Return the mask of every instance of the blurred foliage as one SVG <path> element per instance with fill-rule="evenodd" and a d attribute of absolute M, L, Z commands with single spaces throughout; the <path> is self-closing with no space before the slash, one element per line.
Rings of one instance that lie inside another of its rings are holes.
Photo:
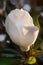
<path fill-rule="evenodd" d="M 33 9 L 30 11 L 31 16 L 33 17 L 33 21 L 34 25 L 38 27 L 40 30 L 40 25 L 38 20 L 39 16 L 39 12 L 38 12 Z"/>
<path fill-rule="evenodd" d="M 0 42 L 0 65 L 29 65 L 27 64 L 35 65 L 41 65 L 41 62 L 43 64 L 42 60 L 43 62 L 43 55 L 42 57 L 43 53 L 43 50 L 41 50 L 40 46 L 43 42 L 43 18 L 40 14 L 41 11 L 43 11 L 43 8 L 39 8 L 42 10 L 38 11 L 40 10 L 36 11 L 35 8 L 37 8 L 39 6 L 43 6 L 43 0 L 29 0 L 31 1 L 27 0 L 18 0 L 18 1 L 16 0 L 14 6 L 13 4 L 10 4 L 12 3 L 8 0 L 0 0 L 0 34 L 6 34 L 7 35 L 6 40 L 4 42 Z M 6 17 L 10 11 L 16 8 L 22 8 L 25 2 L 26 5 L 27 3 L 31 5 L 31 11 L 29 12 L 33 18 L 33 21 L 34 25 L 38 26 L 39 28 L 39 35 L 34 45 L 31 46 L 30 51 L 26 52 L 22 52 L 19 48 L 18 46 L 14 45 L 13 44 L 13 43 L 10 39 L 8 35 L 5 30 L 5 28 L 3 24 L 5 21 Z M 9 40 L 10 41 L 9 45 L 6 41 Z M 12 0 L 12 1 L 13 1 L 14 0 Z M 17 4 L 16 2 L 17 1 Z M 5 2 L 5 3 L 4 4 L 4 2 Z M 3 10 L 4 10 L 4 11 L 3 12 Z M 23 58 L 25 59 L 22 59 Z M 35 63 L 36 64 L 34 64 L 34 63 Z"/>
<path fill-rule="evenodd" d="M 27 61 L 28 64 L 35 64 L 36 62 L 36 58 L 33 56 L 32 56 L 28 58 Z"/>
<path fill-rule="evenodd" d="M 3 1 L 5 0 L 0 0 L 0 8 L 3 8 Z"/>
<path fill-rule="evenodd" d="M 13 64 L 18 65 L 19 65 L 20 61 L 20 59 L 8 58 L 3 57 L 3 59 L 1 56 L 0 61 L 0 65 L 15 65 Z"/>
<path fill-rule="evenodd" d="M 41 47 L 40 46 L 43 41 L 42 39 L 38 38 L 37 39 L 34 45 L 33 44 L 33 49 L 37 49 Z"/>

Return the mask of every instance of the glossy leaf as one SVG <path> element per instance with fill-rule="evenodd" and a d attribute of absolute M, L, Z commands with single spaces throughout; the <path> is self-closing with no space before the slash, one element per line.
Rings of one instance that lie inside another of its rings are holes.
<path fill-rule="evenodd" d="M 40 48 L 41 43 L 42 45 L 43 40 L 39 38 L 38 37 L 35 43 L 32 48 L 36 49 Z"/>
<path fill-rule="evenodd" d="M 38 50 L 32 49 L 30 52 L 31 55 L 37 56 L 43 54 L 43 51 L 42 50 Z"/>
<path fill-rule="evenodd" d="M 20 59 L 8 58 L 0 58 L 0 65 L 13 65 L 11 64 L 17 65 L 15 64 L 19 65 L 20 61 Z"/>
<path fill-rule="evenodd" d="M 39 12 L 36 11 L 32 9 L 30 13 L 33 18 L 33 22 L 35 26 L 36 24 L 37 28 L 38 26 L 40 30 L 39 20 L 38 22 Z"/>
<path fill-rule="evenodd" d="M 4 54 L 9 56 L 9 54 L 14 56 L 14 57 L 18 56 L 16 57 L 22 57 L 22 53 L 21 53 L 16 50 L 9 48 L 0 48 L 0 54 Z"/>

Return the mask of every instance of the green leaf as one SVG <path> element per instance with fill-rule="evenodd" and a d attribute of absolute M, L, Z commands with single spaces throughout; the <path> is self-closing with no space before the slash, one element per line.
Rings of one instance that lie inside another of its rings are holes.
<path fill-rule="evenodd" d="M 32 9 L 30 13 L 33 18 L 33 22 L 35 26 L 39 27 L 40 30 L 39 20 L 38 22 L 39 12 L 36 11 Z"/>
<path fill-rule="evenodd" d="M 30 56 L 27 60 L 27 63 L 30 64 L 35 64 L 36 62 L 36 58 L 34 56 Z"/>
<path fill-rule="evenodd" d="M 36 50 L 39 49 L 41 44 L 42 44 L 43 40 L 39 38 L 38 37 L 34 45 L 31 46 L 30 50 L 30 54 L 36 56 L 42 54 L 43 54 L 43 51 L 41 50 Z"/>
<path fill-rule="evenodd" d="M 35 43 L 32 48 L 34 49 L 38 49 L 42 43 L 43 41 L 42 39 L 38 38 L 37 39 Z"/>
<path fill-rule="evenodd" d="M 33 21 L 35 26 L 37 26 L 40 30 L 40 26 L 38 21 L 38 17 L 33 16 Z"/>
<path fill-rule="evenodd" d="M 17 50 L 10 48 L 0 48 L 0 65 L 10 65 L 14 64 L 15 65 L 19 65 L 22 55 L 23 56 L 21 52 L 20 51 L 18 52 Z"/>
<path fill-rule="evenodd" d="M 15 64 L 19 65 L 20 61 L 20 59 L 8 58 L 0 58 L 0 65 L 13 65 L 11 64 L 17 65 Z"/>
<path fill-rule="evenodd" d="M 38 50 L 32 49 L 30 52 L 31 55 L 36 56 L 43 54 L 43 50 Z"/>
<path fill-rule="evenodd" d="M 16 56 L 21 57 L 22 57 L 23 54 L 22 53 L 17 51 L 17 50 L 9 48 L 0 48 L 0 53 L 3 54 L 1 53 L 9 54 L 13 54 L 16 58 Z"/>

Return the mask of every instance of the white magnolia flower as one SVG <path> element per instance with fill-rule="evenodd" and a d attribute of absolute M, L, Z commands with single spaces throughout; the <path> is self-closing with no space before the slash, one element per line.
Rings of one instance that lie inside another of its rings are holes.
<path fill-rule="evenodd" d="M 28 12 L 22 9 L 16 9 L 12 11 L 11 11 L 9 15 L 7 17 L 5 22 L 5 26 L 6 30 L 9 35 L 11 39 L 15 44 L 20 46 L 21 50 L 26 51 L 28 51 L 29 50 L 31 45 L 34 44 L 35 41 L 38 35 L 39 30 L 38 27 L 34 26 L 32 17 L 30 15 Z"/>

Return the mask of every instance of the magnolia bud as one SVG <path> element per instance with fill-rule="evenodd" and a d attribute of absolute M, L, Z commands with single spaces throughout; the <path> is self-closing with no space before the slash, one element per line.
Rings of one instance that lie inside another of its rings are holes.
<path fill-rule="evenodd" d="M 37 27 L 33 24 L 33 20 L 29 13 L 26 11 L 22 9 L 15 9 L 14 11 L 13 9 L 7 17 L 5 21 L 5 27 L 8 34 L 13 42 L 17 45 L 19 45 L 19 47 L 20 47 L 22 51 L 28 51 L 29 50 L 31 45 L 34 44 L 35 41 L 38 35 L 39 30 L 38 27 Z"/>

